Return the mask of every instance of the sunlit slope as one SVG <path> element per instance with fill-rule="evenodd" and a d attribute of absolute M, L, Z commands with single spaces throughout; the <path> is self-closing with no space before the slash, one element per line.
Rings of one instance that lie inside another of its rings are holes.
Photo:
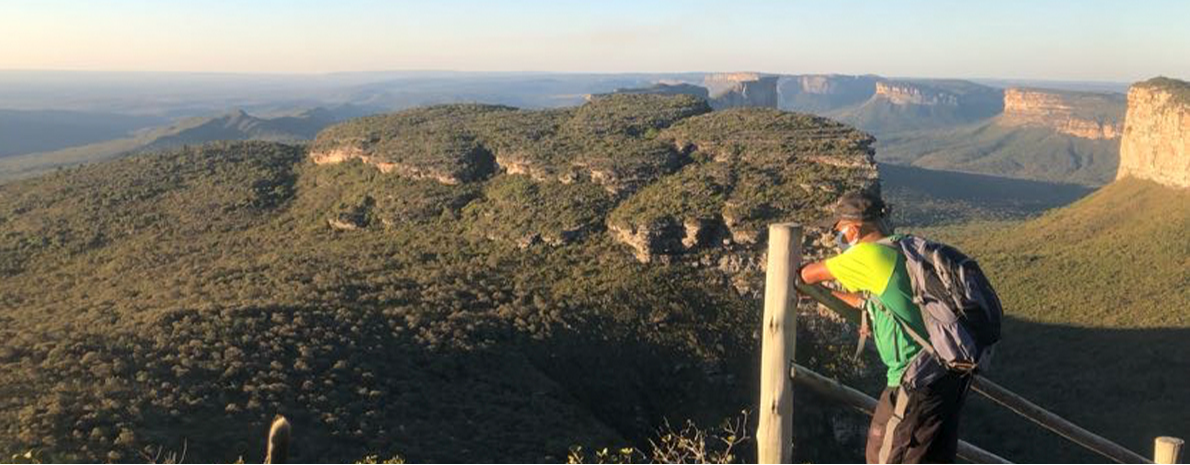
<path fill-rule="evenodd" d="M 1097 327 L 1144 327 L 1187 326 L 1190 322 L 1190 220 L 1190 190 L 1169 188 L 1145 181 L 1127 179 L 1112 184 L 1070 206 L 1017 226 L 987 234 L 971 231 L 963 242 L 993 274 L 999 286 L 1014 291 L 1004 297 L 1013 315 L 1041 322 L 1074 324 Z"/>
<path fill-rule="evenodd" d="M 955 244 L 980 261 L 1002 297 L 1007 315 L 1003 341 L 988 377 L 1062 416 L 1146 456 L 1151 452 L 1153 438 L 1160 435 L 1186 435 L 1190 428 L 1183 401 L 1190 393 L 1187 375 L 1190 371 L 1190 242 L 1186 233 L 1190 225 L 1190 190 L 1165 187 L 1146 181 L 1127 179 L 1110 184 L 1073 204 L 1028 221 L 920 231 Z M 1100 462 L 1106 460 L 975 396 L 964 425 L 964 436 L 1013 460 L 1036 462 Z"/>

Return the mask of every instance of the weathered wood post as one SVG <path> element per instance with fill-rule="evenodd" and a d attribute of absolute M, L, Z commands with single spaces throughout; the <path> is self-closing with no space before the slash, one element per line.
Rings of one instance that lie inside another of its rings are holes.
<path fill-rule="evenodd" d="M 1180 456 L 1182 447 L 1184 444 L 1184 440 L 1173 437 L 1163 436 L 1155 438 L 1155 444 L 1154 463 L 1159 464 L 1175 464 L 1180 463 Z"/>
<path fill-rule="evenodd" d="M 796 275 L 801 259 L 801 226 L 790 223 L 769 225 L 762 338 L 759 420 L 757 435 L 758 462 L 766 464 L 790 463 L 792 459 L 792 383 L 790 372 L 795 356 L 796 332 Z"/>
<path fill-rule="evenodd" d="M 270 428 L 268 436 L 266 456 L 264 462 L 266 464 L 281 464 L 288 463 L 289 459 L 289 449 L 291 430 L 290 422 L 283 416 L 279 414 L 275 416 Z"/>

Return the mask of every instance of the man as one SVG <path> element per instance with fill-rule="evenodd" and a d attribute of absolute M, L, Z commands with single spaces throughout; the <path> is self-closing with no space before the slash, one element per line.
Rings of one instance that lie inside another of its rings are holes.
<path fill-rule="evenodd" d="M 861 339 L 871 332 L 882 361 L 887 367 L 887 382 L 870 425 L 866 449 L 867 463 L 900 463 L 953 462 L 956 456 L 959 416 L 969 381 L 968 376 L 936 367 L 927 382 L 919 368 L 933 361 L 922 360 L 909 369 L 915 358 L 932 356 L 901 325 L 906 324 L 919 335 L 928 335 L 921 311 L 912 301 L 913 291 L 903 256 L 893 242 L 901 236 L 893 236 L 887 221 L 888 208 L 878 196 L 870 192 L 848 192 L 836 202 L 834 215 L 819 225 L 832 228 L 843 253 L 826 260 L 806 265 L 800 271 L 800 278 L 808 285 L 830 280 L 838 281 L 848 292 L 833 291 L 835 296 L 862 311 L 864 315 L 860 330 Z"/>

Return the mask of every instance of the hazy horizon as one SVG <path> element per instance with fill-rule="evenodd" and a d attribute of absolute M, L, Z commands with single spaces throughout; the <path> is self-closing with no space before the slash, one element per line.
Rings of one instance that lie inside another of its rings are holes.
<path fill-rule="evenodd" d="M 987 5 L 918 0 L 891 5 L 864 1 L 819 3 L 734 2 L 730 8 L 704 1 L 686 3 L 609 1 L 596 4 L 519 1 L 503 2 L 451 1 L 432 4 L 351 0 L 328 5 L 312 1 L 238 3 L 222 0 L 194 3 L 123 0 L 99 3 L 74 0 L 37 1 L 16 0 L 0 4 L 0 26 L 9 38 L 0 43 L 0 71 L 27 71 L 249 74 L 312 76 L 342 73 L 428 72 L 613 74 L 754 71 L 784 74 L 874 74 L 897 77 L 1114 82 L 1132 82 L 1160 75 L 1183 77 L 1190 75 L 1190 34 L 1185 33 L 1181 18 L 1190 17 L 1190 4 L 1167 1 L 1127 2 L 999 2 Z"/>

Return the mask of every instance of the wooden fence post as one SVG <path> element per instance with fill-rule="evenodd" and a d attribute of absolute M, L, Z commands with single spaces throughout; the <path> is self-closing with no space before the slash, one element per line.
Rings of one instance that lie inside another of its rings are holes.
<path fill-rule="evenodd" d="M 1155 438 L 1155 444 L 1154 463 L 1159 464 L 1175 464 L 1180 463 L 1180 455 L 1182 447 L 1184 444 L 1184 440 L 1173 437 L 1163 436 Z"/>
<path fill-rule="evenodd" d="M 264 464 L 281 464 L 288 463 L 289 459 L 289 449 L 291 430 L 290 422 L 283 416 L 279 414 L 275 416 L 270 428 L 267 441 L 267 447 L 266 456 L 264 460 Z"/>
<path fill-rule="evenodd" d="M 801 226 L 790 223 L 769 225 L 762 336 L 761 385 L 758 429 L 757 434 L 758 462 L 763 464 L 788 463 L 792 460 L 792 383 L 790 372 L 795 356 L 796 332 L 796 307 L 797 301 L 795 285 L 801 258 Z"/>

